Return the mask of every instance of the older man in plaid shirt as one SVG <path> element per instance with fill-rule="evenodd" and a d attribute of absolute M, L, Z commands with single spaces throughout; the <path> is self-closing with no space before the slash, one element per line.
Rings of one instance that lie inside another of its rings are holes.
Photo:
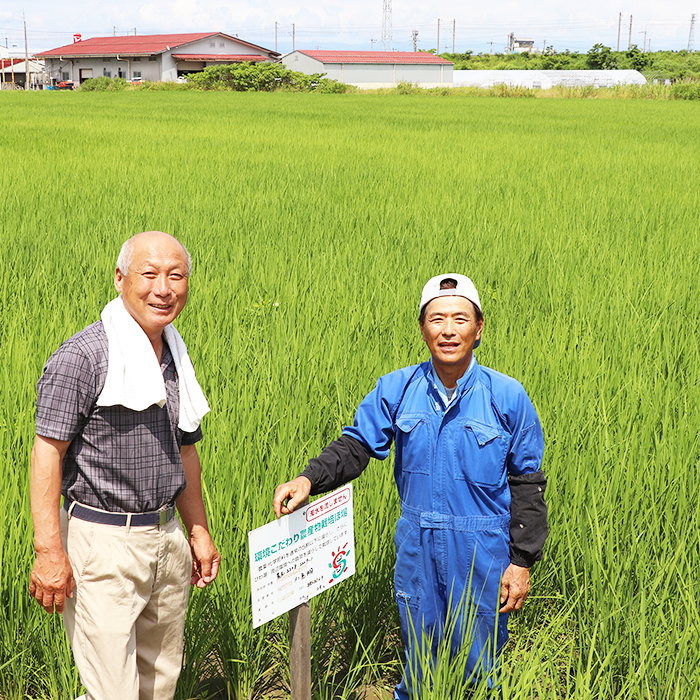
<path fill-rule="evenodd" d="M 190 270 L 189 254 L 175 238 L 161 232 L 145 232 L 130 239 L 122 247 L 114 280 L 121 297 L 107 305 L 101 319 L 70 338 L 51 356 L 38 383 L 37 426 L 31 466 L 31 503 L 35 535 L 36 559 L 30 581 L 30 592 L 47 612 L 61 612 L 87 698 L 94 700 L 167 700 L 173 697 L 182 662 L 184 620 L 190 583 L 202 588 L 217 577 L 220 558 L 210 536 L 201 491 L 201 469 L 196 444 L 202 437 L 199 421 L 208 408 L 195 378 L 184 343 L 171 325 L 186 303 Z M 132 394 L 139 394 L 144 366 L 163 398 L 153 403 L 146 392 L 136 410 Z M 118 363 L 120 346 L 136 357 L 125 361 L 126 371 Z M 124 328 L 134 335 L 127 342 L 112 334 Z M 120 386 L 129 371 L 135 371 L 138 381 Z M 110 365 L 112 369 L 112 397 L 106 397 Z M 193 395 L 202 399 L 188 417 Z M 175 514 L 176 507 L 187 531 L 187 538 Z"/>

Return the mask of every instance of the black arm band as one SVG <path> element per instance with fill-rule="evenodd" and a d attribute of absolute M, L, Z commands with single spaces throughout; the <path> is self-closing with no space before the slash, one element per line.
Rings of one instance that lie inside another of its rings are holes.
<path fill-rule="evenodd" d="M 511 495 L 510 552 L 510 562 L 516 565 L 529 568 L 537 561 L 541 560 L 544 546 L 548 534 L 547 515 L 547 507 L 544 499 L 544 495 L 547 483 L 544 473 L 539 469 L 538 471 L 517 476 L 510 474 L 508 478 Z"/>
<path fill-rule="evenodd" d="M 357 440 L 347 435 L 343 435 L 338 439 L 332 442 L 324 449 L 318 457 L 309 460 L 308 465 L 302 474 L 312 482 L 311 495 L 323 493 L 338 487 L 357 477 L 363 472 L 370 460 L 371 454 L 366 446 Z"/>

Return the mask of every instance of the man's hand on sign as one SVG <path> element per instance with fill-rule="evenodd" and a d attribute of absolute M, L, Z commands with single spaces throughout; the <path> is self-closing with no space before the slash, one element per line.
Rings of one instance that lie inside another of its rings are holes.
<path fill-rule="evenodd" d="M 527 598 L 530 588 L 530 574 L 528 568 L 518 566 L 514 564 L 510 564 L 502 576 L 500 602 L 502 606 L 498 612 L 507 613 L 520 609 Z"/>
<path fill-rule="evenodd" d="M 311 488 L 311 481 L 306 477 L 300 476 L 292 481 L 279 485 L 275 490 L 273 502 L 274 511 L 277 518 L 291 513 L 302 503 L 308 498 Z"/>

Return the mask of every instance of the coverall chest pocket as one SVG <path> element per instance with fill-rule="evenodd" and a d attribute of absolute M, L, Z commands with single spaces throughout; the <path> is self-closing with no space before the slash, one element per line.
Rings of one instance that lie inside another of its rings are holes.
<path fill-rule="evenodd" d="M 455 442 L 455 449 L 454 472 L 455 479 L 467 481 L 478 485 L 489 486 L 498 486 L 505 477 L 505 462 L 509 446 L 509 436 L 500 426 L 487 424 L 467 418 L 459 427 Z"/>
<path fill-rule="evenodd" d="M 404 413 L 396 419 L 396 431 L 395 435 L 396 453 L 396 458 L 400 463 L 402 471 L 412 473 L 429 474 L 432 455 L 432 449 L 431 428 L 426 415 L 418 413 Z"/>

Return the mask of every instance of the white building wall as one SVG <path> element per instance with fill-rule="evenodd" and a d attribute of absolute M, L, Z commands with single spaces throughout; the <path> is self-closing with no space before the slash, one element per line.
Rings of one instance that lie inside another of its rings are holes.
<path fill-rule="evenodd" d="M 96 78 L 108 74 L 112 78 L 119 77 L 120 71 L 122 76 L 127 79 L 134 78 L 134 73 L 139 71 L 141 79 L 156 81 L 161 80 L 160 58 L 156 56 L 154 61 L 149 60 L 148 56 L 140 57 L 140 61 L 130 57 L 118 61 L 115 56 L 106 58 L 98 57 L 84 57 L 60 60 L 56 58 L 46 58 L 46 67 L 52 79 L 63 80 L 62 73 L 68 73 L 70 79 L 78 83 L 81 77 L 81 69 L 84 77 L 86 70 L 92 70 L 92 77 Z"/>
<path fill-rule="evenodd" d="M 131 74 L 131 78 L 139 77 L 144 80 L 154 81 L 158 81 L 161 79 L 160 74 L 160 62 L 157 55 L 155 58 L 157 60 L 150 60 L 150 56 L 132 57 L 130 62 Z M 135 75 L 135 73 L 140 73 L 140 76 Z M 140 58 L 140 60 L 135 59 Z"/>
<path fill-rule="evenodd" d="M 177 62 L 173 57 L 171 52 L 166 52 L 157 56 L 159 62 L 160 74 L 160 81 L 175 81 L 177 78 Z"/>
<path fill-rule="evenodd" d="M 265 52 L 255 48 L 222 36 L 214 36 L 205 39 L 199 40 L 181 47 L 173 51 L 178 54 L 225 54 L 258 55 L 265 54 Z"/>
<path fill-rule="evenodd" d="M 287 69 L 307 74 L 324 73 L 328 73 L 327 77 L 337 80 L 340 80 L 333 75 L 330 75 L 329 71 L 330 65 L 325 65 L 317 60 L 298 51 L 283 55 L 280 60 Z"/>
<path fill-rule="evenodd" d="M 296 51 L 282 57 L 281 61 L 287 68 L 307 74 L 325 73 L 327 78 L 362 88 L 393 87 L 401 81 L 413 83 L 421 87 L 432 87 L 444 85 L 452 85 L 453 64 L 407 64 L 323 63 L 300 52 Z"/>
<path fill-rule="evenodd" d="M 395 69 L 393 64 L 343 64 L 341 67 L 341 82 L 353 85 L 376 84 L 393 84 L 397 82 L 395 76 Z"/>

